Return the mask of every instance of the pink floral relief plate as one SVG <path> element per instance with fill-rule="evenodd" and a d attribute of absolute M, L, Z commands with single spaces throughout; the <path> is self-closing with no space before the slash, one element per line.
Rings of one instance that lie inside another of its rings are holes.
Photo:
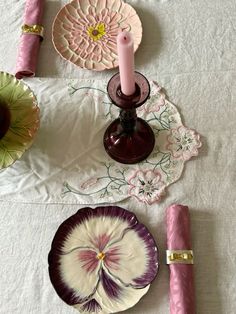
<path fill-rule="evenodd" d="M 60 298 L 65 301 L 68 305 L 72 306 L 82 313 L 114 313 L 123 311 L 135 305 L 147 292 L 158 271 L 158 249 L 152 236 L 145 226 L 139 222 L 134 214 L 120 207 L 114 206 L 91 208 L 87 207 L 80 210 L 61 224 L 54 237 L 48 259 L 49 263 L 49 273 L 52 284 Z"/>
<path fill-rule="evenodd" d="M 122 29 L 132 33 L 134 41 L 134 50 L 136 51 L 141 41 L 142 35 L 142 27 L 141 22 L 134 8 L 128 4 L 120 0 L 73 0 L 62 8 L 58 13 L 53 23 L 52 40 L 56 50 L 63 58 L 82 68 L 100 71 L 118 66 L 117 50 L 116 45 L 116 39 L 117 35 Z"/>

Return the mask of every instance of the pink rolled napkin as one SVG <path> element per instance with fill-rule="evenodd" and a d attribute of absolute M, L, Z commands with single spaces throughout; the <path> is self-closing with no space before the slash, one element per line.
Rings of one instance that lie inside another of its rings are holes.
<path fill-rule="evenodd" d="M 174 204 L 167 208 L 166 212 L 167 234 L 167 264 L 169 264 L 170 274 L 170 314 L 195 314 L 193 268 L 193 256 L 191 243 L 190 226 L 190 218 L 188 206 L 178 205 Z"/>
<path fill-rule="evenodd" d="M 24 77 L 30 77 L 35 75 L 37 61 L 41 38 L 38 34 L 22 33 L 18 50 L 17 60 L 16 67 L 16 72 L 15 74 L 16 78 L 20 79 Z M 26 25 L 26 27 L 36 25 L 42 25 L 42 21 L 43 9 L 44 0 L 26 0 L 25 11 L 24 9 L 23 25 Z"/>

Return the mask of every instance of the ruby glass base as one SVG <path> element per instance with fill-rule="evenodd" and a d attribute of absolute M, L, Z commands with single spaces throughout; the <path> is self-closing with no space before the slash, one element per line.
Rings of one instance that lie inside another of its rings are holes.
<path fill-rule="evenodd" d="M 155 142 L 155 138 L 152 130 L 148 123 L 141 118 L 137 118 L 134 130 L 127 133 L 123 128 L 120 122 L 120 118 L 113 121 L 107 129 L 104 136 L 104 146 L 109 156 L 113 159 L 121 163 L 128 164 L 133 164 L 141 161 L 147 158 L 152 151 L 154 147 Z"/>

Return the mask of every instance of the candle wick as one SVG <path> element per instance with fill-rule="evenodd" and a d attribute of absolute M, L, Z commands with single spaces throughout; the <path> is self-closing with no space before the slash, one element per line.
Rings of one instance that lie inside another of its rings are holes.
<path fill-rule="evenodd" d="M 126 38 L 128 37 L 124 37 L 124 40 L 128 39 Z"/>

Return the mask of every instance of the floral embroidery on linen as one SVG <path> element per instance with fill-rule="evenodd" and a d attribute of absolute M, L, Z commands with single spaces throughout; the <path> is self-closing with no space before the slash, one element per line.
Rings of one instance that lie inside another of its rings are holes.
<path fill-rule="evenodd" d="M 144 118 L 151 126 L 155 134 L 156 142 L 153 152 L 147 159 L 142 162 L 135 165 L 124 165 L 114 162 L 110 162 L 110 158 L 107 155 L 107 161 L 100 164 L 101 175 L 91 177 L 82 182 L 76 187 L 70 185 L 69 182 L 64 182 L 63 195 L 71 193 L 83 196 L 96 196 L 105 201 L 105 199 L 116 195 L 127 195 L 127 197 L 135 197 L 138 201 L 150 204 L 158 202 L 165 193 L 165 188 L 179 179 L 183 170 L 184 163 L 192 157 L 198 155 L 198 150 L 201 146 L 200 137 L 198 133 L 194 130 L 186 127 L 182 124 L 180 115 L 175 106 L 167 100 L 159 85 L 155 82 L 151 82 L 151 92 L 149 100 L 137 110 L 139 116 Z M 105 108 L 103 116 L 104 120 L 117 118 L 118 113 L 117 109 L 109 100 L 106 91 L 106 87 L 104 84 L 104 90 L 88 87 L 82 87 L 76 88 L 73 84 L 69 84 L 69 94 L 73 97 L 75 93 L 83 92 L 85 97 L 91 97 Z"/>

